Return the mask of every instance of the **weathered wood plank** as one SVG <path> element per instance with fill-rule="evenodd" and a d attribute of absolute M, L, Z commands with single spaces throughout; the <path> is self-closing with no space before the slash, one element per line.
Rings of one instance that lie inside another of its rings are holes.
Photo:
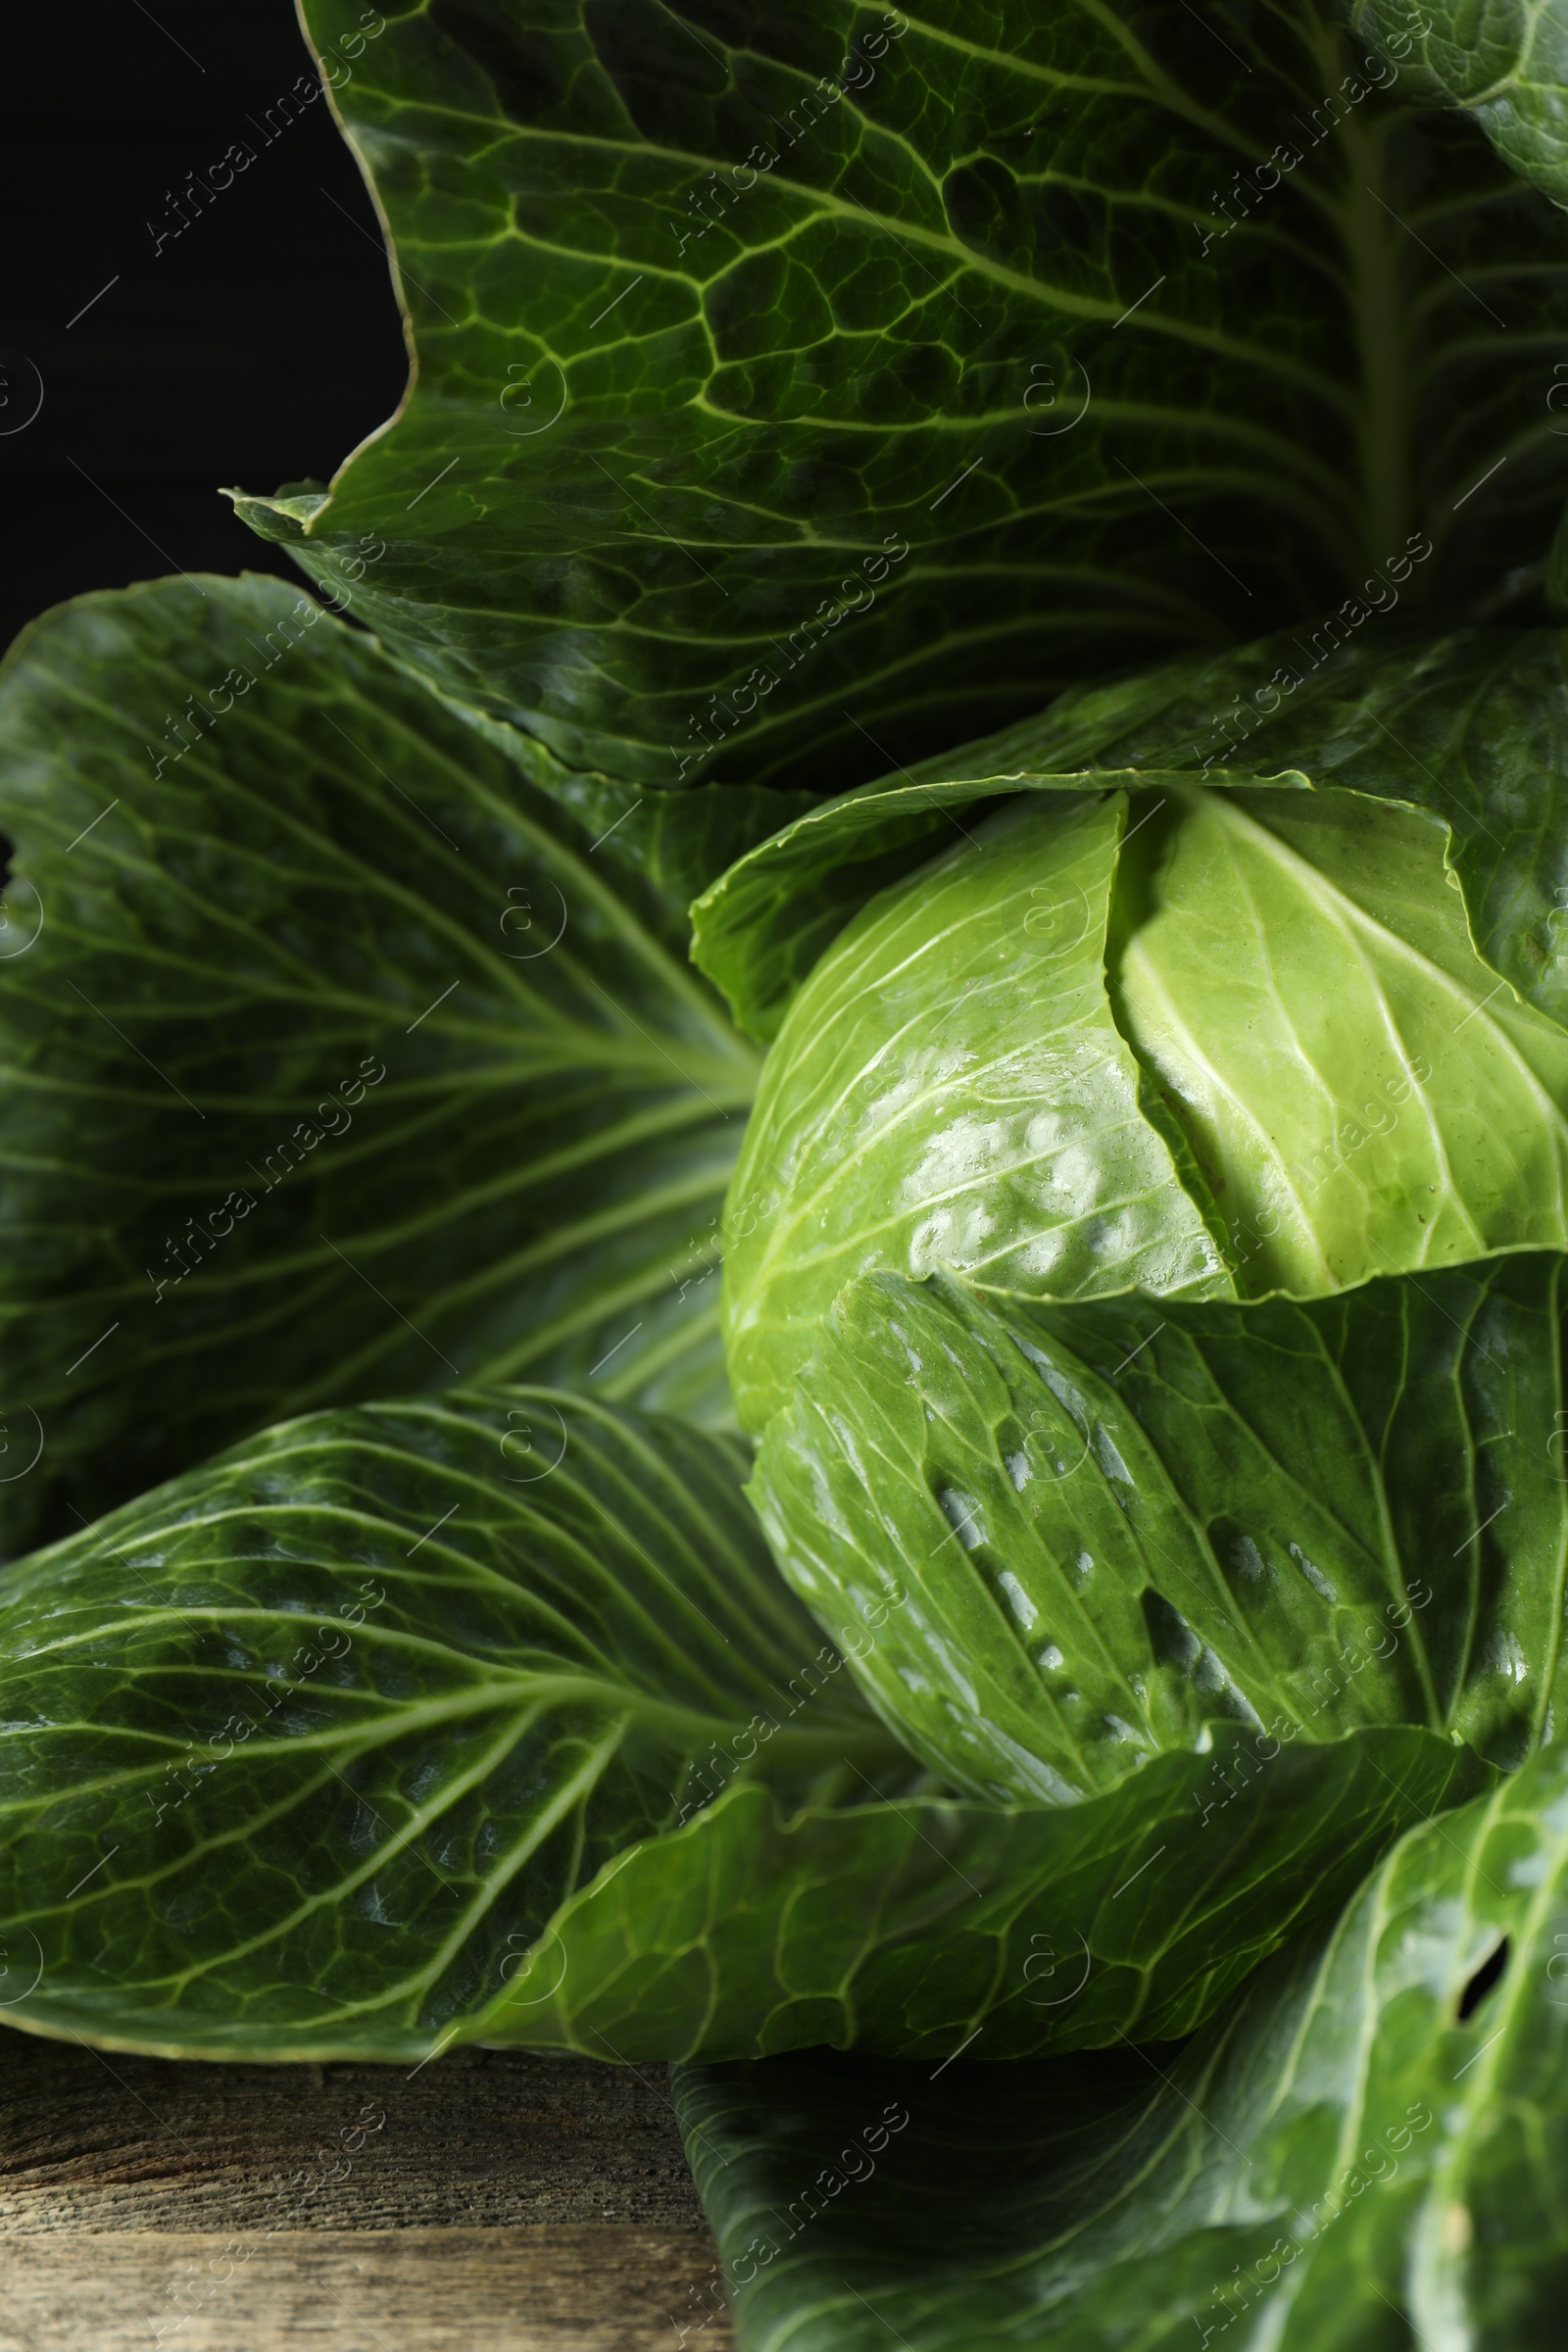
<path fill-rule="evenodd" d="M 646 2345 L 721 2352 L 731 2343 L 711 2247 L 686 2168 L 662 2069 L 625 2069 L 510 2053 L 457 2052 L 417 2068 L 214 2066 L 133 2058 L 0 2030 L 0 2352 L 172 2346 L 180 2352 L 270 2352 L 324 2336 L 343 2352 L 641 2352 Z"/>
<path fill-rule="evenodd" d="M 701 2235 L 599 2224 L 381 2230 L 310 2230 L 258 2236 L 161 2230 L 29 2236 L 6 2244 L 0 2310 L 0 2352 L 146 2352 L 153 2344 L 183 2352 L 279 2352 L 319 2341 L 333 2352 L 652 2352 L 677 2344 L 673 2316 L 700 2317 L 710 2253 Z M 723 2341 L 717 2319 L 687 2341 L 693 2352 Z"/>
<path fill-rule="evenodd" d="M 661 2068 L 627 2069 L 502 2052 L 454 2052 L 415 2070 L 376 2066 L 223 2066 L 143 2059 L 0 2031 L 0 2228 L 9 2232 L 56 2230 L 383 2229 L 423 2225 L 513 2226 L 550 2221 L 633 2223 L 682 2231 L 703 2227 Z"/>

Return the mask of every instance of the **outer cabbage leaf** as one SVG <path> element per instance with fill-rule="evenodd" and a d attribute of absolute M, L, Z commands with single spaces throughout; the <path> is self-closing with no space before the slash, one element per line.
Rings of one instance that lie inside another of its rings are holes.
<path fill-rule="evenodd" d="M 1302 1919 L 1339 1905 L 1396 1832 L 1469 1796 L 1491 1777 L 1472 1751 L 1420 1729 L 1363 1729 L 1323 1744 L 1282 1740 L 1221 1724 L 1203 1755 L 1162 1755 L 1113 1789 L 1067 1807 L 1004 1808 L 900 1793 L 787 1813 L 773 1790 L 743 1781 L 682 1827 L 628 1853 L 569 1900 L 470 2031 L 479 2040 L 574 2049 L 602 2059 L 753 2056 L 816 2042 L 938 2059 L 980 2034 L 991 2058 L 1183 2034 L 1204 2021 Z M 882 1619 L 845 1625 L 845 1651 L 862 1653 Z M 720 1759 L 731 1774 L 757 1747 L 751 1731 Z"/>
<path fill-rule="evenodd" d="M 741 1493 L 741 1443 L 550 1392 L 511 1389 L 314 1416 L 272 1431 L 13 1569 L 0 1589 L 0 1880 L 10 2023 L 176 2055 L 419 2057 L 459 2035 L 514 1977 L 560 1904 L 641 1838 L 672 1826 L 701 1794 L 700 1761 L 766 1707 L 788 1714 L 762 1758 L 775 1788 L 794 1798 L 907 1766 L 773 1569 Z"/>
<path fill-rule="evenodd" d="M 846 1280 L 879 1264 L 918 1274 L 949 1265 L 1004 1287 L 1072 1297 L 1138 1283 L 1159 1293 L 1229 1291 L 1232 1279 L 1204 1214 L 1201 1180 L 1114 1022 L 1104 984 L 1106 931 L 1128 803 L 1121 794 L 1015 802 L 938 861 L 873 902 L 815 969 L 767 1059 L 729 1197 L 723 1286 L 726 1356 L 744 1425 L 760 1430 L 811 1348 L 816 1323 Z"/>
<path fill-rule="evenodd" d="M 1423 0 L 1406 76 L 1409 92 L 1426 103 L 1453 103 L 1468 109 L 1511 167 L 1560 203 L 1568 202 L 1568 23 L 1552 0 Z M 1357 0 L 1350 13 L 1355 31 L 1386 51 L 1388 36 L 1411 38 L 1412 11 L 1396 0 Z"/>
<path fill-rule="evenodd" d="M 1315 612 L 1422 550 L 1419 585 L 1444 610 L 1531 585 L 1568 474 L 1549 410 L 1568 229 L 1456 115 L 1406 105 L 1415 35 L 1384 24 L 1382 59 L 1314 5 L 1049 10 L 1010 0 L 979 21 L 956 0 L 914 17 L 827 0 L 777 13 L 736 0 L 430 0 L 375 19 L 353 0 L 304 0 L 304 15 L 388 223 L 418 368 L 399 416 L 349 459 L 331 485 L 239 503 L 326 585 L 367 529 L 388 545 L 361 606 L 388 644 L 577 763 L 667 784 L 707 776 L 837 789 L 1018 714 L 1069 680 Z"/>
<path fill-rule="evenodd" d="M 716 1220 L 756 1061 L 683 959 L 681 910 L 659 877 L 733 852 L 757 821 L 756 796 L 737 795 L 733 819 L 697 795 L 680 851 L 623 788 L 562 778 L 544 750 L 501 725 L 475 726 L 351 630 L 276 581 L 205 579 L 82 599 L 24 631 L 0 677 L 0 822 L 15 844 L 0 978 L 0 1310 L 7 1358 L 0 1506 L 9 1551 L 69 1527 L 282 1413 L 383 1392 L 536 1372 L 710 1414 L 727 1410 L 716 1333 Z"/>
<path fill-rule="evenodd" d="M 962 2059 L 945 2070 L 817 2055 L 678 2071 L 675 2089 L 693 2168 L 723 2257 L 741 2352 L 878 2352 L 892 2338 L 917 2352 L 967 2352 L 977 2342 L 1067 2352 L 1193 2352 L 1240 2324 L 1238 2342 L 1281 2352 L 1400 2352 L 1412 2346 L 1509 2352 L 1555 2342 L 1568 2290 L 1568 2232 L 1560 2192 L 1568 2144 L 1568 1755 L 1557 1745 L 1489 1796 L 1401 1839 L 1338 1921 L 1306 1933 L 1262 1971 L 1243 1999 L 1179 2053 L 1139 2048 L 999 2069 Z"/>
<path fill-rule="evenodd" d="M 847 1289 L 826 1321 L 817 1354 L 764 1438 L 752 1492 L 785 1576 L 820 1617 L 858 1615 L 893 1589 L 909 1596 L 855 1671 L 877 1708 L 912 1749 L 962 1788 L 1001 1800 L 1066 1801 L 1118 1783 L 1162 1750 L 1201 1747 L 1208 1723 L 1224 1716 L 1309 1740 L 1374 1722 L 1424 1724 L 1513 1767 L 1564 1718 L 1562 1633 L 1568 1547 L 1561 1256 L 1523 1252 L 1429 1275 L 1386 1278 L 1312 1303 L 1112 1299 L 1052 1305 L 880 1275 Z"/>
<path fill-rule="evenodd" d="M 1070 1810 L 999 1810 L 923 1794 L 917 1769 L 857 1695 L 844 1659 L 883 1639 L 887 1607 L 841 1617 L 837 1648 L 778 1579 L 742 1494 L 739 1443 L 554 1393 L 514 1389 L 315 1416 L 271 1432 L 13 1570 L 0 1592 L 0 1878 L 5 2017 L 31 2030 L 189 2056 L 419 2058 L 462 2039 L 581 2049 L 616 2061 L 760 2053 L 826 2038 L 917 2053 L 983 2029 L 998 2052 L 1190 2029 L 1303 1918 L 1344 1898 L 1395 1834 L 1486 1783 L 1474 1754 L 1414 1728 L 1292 1746 L 1223 1726 L 1210 1754 L 1159 1759 L 1128 1786 Z"/>

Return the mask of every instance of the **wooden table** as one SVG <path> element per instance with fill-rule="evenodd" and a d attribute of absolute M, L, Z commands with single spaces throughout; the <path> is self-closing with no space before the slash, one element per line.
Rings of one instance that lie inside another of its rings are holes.
<path fill-rule="evenodd" d="M 413 2071 L 369 2066 L 212 2066 L 131 2058 L 0 2030 L 0 2352 L 279 2352 L 317 2345 L 349 2352 L 726 2352 L 732 2341 L 719 2294 L 714 2253 L 685 2165 L 663 2071 L 477 2051 L 448 2054 Z"/>

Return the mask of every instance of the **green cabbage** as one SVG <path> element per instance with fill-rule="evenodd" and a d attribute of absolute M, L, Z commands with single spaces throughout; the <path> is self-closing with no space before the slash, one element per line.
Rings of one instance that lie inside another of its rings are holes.
<path fill-rule="evenodd" d="M 725 1315 L 731 1376 L 743 1420 L 760 1429 L 811 1349 L 816 1323 L 845 1283 L 872 1272 L 957 1273 L 984 1287 L 1040 1298 L 1083 1298 L 1137 1288 L 1164 1297 L 1321 1295 L 1374 1275 L 1455 1263 L 1498 1249 L 1568 1244 L 1568 1035 L 1477 954 L 1443 826 L 1421 810 L 1348 790 L 1213 789 L 1195 779 L 1104 795 L 1024 794 L 969 824 L 946 853 L 874 898 L 828 950 L 795 1000 L 767 1062 L 730 1193 Z"/>

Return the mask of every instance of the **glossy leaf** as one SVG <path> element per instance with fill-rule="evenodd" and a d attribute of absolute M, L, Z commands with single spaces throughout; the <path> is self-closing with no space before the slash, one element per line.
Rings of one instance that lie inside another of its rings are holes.
<path fill-rule="evenodd" d="M 754 1057 L 684 961 L 682 909 L 658 881 L 673 851 L 623 788 L 562 780 L 547 753 L 507 728 L 473 725 L 356 634 L 278 582 L 205 579 L 87 598 L 24 631 L 0 677 L 0 823 L 15 845 L 0 982 L 0 1318 L 6 1351 L 3 1510 L 8 1549 L 59 1533 L 270 1419 L 320 1403 L 533 1371 L 710 1415 L 727 1411 L 716 1334 L 716 1217 L 754 1080 Z M 724 819 L 701 796 L 682 857 L 732 855 L 758 817 L 750 795 Z"/>
<path fill-rule="evenodd" d="M 1004 1287 L 1072 1297 L 1138 1284 L 1159 1293 L 1229 1291 L 1232 1281 L 1203 1212 L 1201 1180 L 1113 1021 L 1103 975 L 1111 891 L 1121 851 L 1126 799 L 1053 796 L 1013 803 L 945 857 L 871 904 L 813 972 L 767 1060 L 726 1207 L 725 1344 L 738 1413 L 760 1431 L 811 1348 L 816 1322 L 846 1281 L 878 1265 L 922 1273 L 949 1266 Z"/>
<path fill-rule="evenodd" d="M 1414 38 L 1406 79 L 1410 93 L 1427 103 L 1453 103 L 1470 111 L 1510 166 L 1560 203 L 1568 200 L 1568 30 L 1556 9 L 1523 0 L 1490 0 L 1479 8 L 1454 0 L 1438 0 L 1414 13 L 1395 0 L 1357 0 L 1351 15 L 1357 31 L 1381 48 L 1407 28 Z"/>
<path fill-rule="evenodd" d="M 1201 1745 L 1205 1724 L 1225 1716 L 1310 1740 L 1374 1722 L 1424 1724 L 1513 1767 L 1564 1717 L 1560 1648 L 1568 1544 L 1561 1257 L 1522 1253 L 1430 1275 L 1387 1278 L 1310 1304 L 1128 1298 L 1051 1305 L 880 1275 L 844 1292 L 790 1406 L 768 1426 L 752 1492 L 785 1576 L 824 1622 L 906 1588 L 908 1600 L 856 1671 L 880 1713 L 934 1770 L 994 1800 L 1066 1801 L 1116 1784 L 1159 1751 Z"/>
<path fill-rule="evenodd" d="M 761 1043 L 772 1042 L 797 992 L 832 941 L 873 897 L 920 867 L 957 836 L 969 837 L 986 805 L 1024 792 L 1061 793 L 1180 786 L 1190 780 L 1190 771 L 1139 768 L 1116 773 L 1101 769 L 1059 775 L 1002 772 L 940 782 L 875 784 L 806 810 L 744 855 L 705 890 L 692 908 L 692 958 L 725 996 L 739 1027 Z M 1259 781 L 1251 772 L 1212 771 L 1205 781 L 1217 786 Z M 1307 788 L 1308 778 L 1293 773 L 1261 779 L 1282 788 Z"/>
<path fill-rule="evenodd" d="M 1341 790 L 1307 795 L 1189 790 L 1140 796 L 1117 882 L 1118 939 L 1107 967 L 1119 1025 L 1185 1129 L 1228 1231 L 1231 1260 L 1252 1293 L 1278 1288 L 1308 1296 L 1396 1268 L 1451 1263 L 1522 1244 L 1568 1246 L 1568 1033 L 1531 1005 L 1474 953 L 1458 890 L 1446 886 L 1444 825 Z"/>
<path fill-rule="evenodd" d="M 1037 719 L 914 772 L 915 781 L 1086 768 L 1273 772 L 1299 768 L 1318 786 L 1335 786 L 1421 808 L 1451 830 L 1450 858 L 1479 952 L 1527 1001 L 1568 1026 L 1568 798 L 1564 792 L 1563 711 L 1568 700 L 1568 631 L 1489 629 L 1422 637 L 1360 605 L 1313 630 L 1292 631 L 1217 660 L 1168 664 L 1110 687 L 1068 693 Z"/>
<path fill-rule="evenodd" d="M 1411 107 L 1416 30 L 1381 22 L 1382 54 L 1310 6 L 1048 11 L 1014 0 L 978 22 L 954 0 L 917 18 L 826 0 L 779 14 L 713 0 L 669 9 L 651 0 L 436 0 L 384 17 L 350 0 L 305 0 L 323 72 L 389 223 L 419 366 L 400 414 L 320 488 L 240 498 L 240 511 L 328 585 L 366 530 L 387 542 L 362 607 L 386 641 L 457 692 L 535 731 L 570 761 L 667 785 L 704 776 L 836 790 L 1019 715 L 1070 681 L 1312 614 L 1424 548 L 1420 585 L 1443 610 L 1530 588 L 1560 510 L 1568 464 L 1549 413 L 1568 228 L 1455 112 Z"/>
<path fill-rule="evenodd" d="M 1389 2352 L 1458 2344 L 1498 2352 L 1553 2343 L 1568 2291 L 1568 2234 L 1559 2192 L 1568 2147 L 1568 1755 L 1559 1745 L 1489 1796 L 1401 1839 L 1338 1921 L 1300 1936 L 1207 2031 L 1179 2052 L 1134 2048 L 999 2069 L 966 2057 L 945 2069 L 817 2055 L 678 2071 L 675 2089 L 690 2157 L 722 2256 L 743 2352 L 878 2352 L 892 2339 L 917 2352 L 965 2352 L 978 2341 L 1070 2352 L 1196 2352 L 1214 2338 L 1283 2352 Z"/>
<path fill-rule="evenodd" d="M 1006 1809 L 903 1792 L 873 1804 L 869 1783 L 850 1783 L 843 1805 L 786 1813 L 772 1790 L 742 1782 L 682 1828 L 632 1849 L 569 1901 L 471 2030 L 480 2040 L 567 2048 L 610 2060 L 748 2056 L 820 2043 L 942 2060 L 980 2034 L 992 2059 L 1186 2033 L 1207 2018 L 1298 1922 L 1344 1900 L 1395 1834 L 1470 1795 L 1489 1776 L 1473 1752 L 1416 1728 L 1361 1730 L 1335 1741 L 1292 1743 L 1223 1724 L 1202 1755 L 1163 1755 L 1113 1789 L 1071 1806 Z M 845 1628 L 845 1649 L 862 1654 L 883 1621 L 877 1609 Z M 752 1727 L 721 1759 L 732 1776 L 758 1750 Z"/>
<path fill-rule="evenodd" d="M 515 1389 L 315 1416 L 275 1430 L 13 1570 L 0 1595 L 0 1910 L 6 1928 L 6 2010 L 18 2025 L 176 2055 L 420 2057 L 466 2031 L 515 1973 L 561 1902 L 706 1794 L 701 1763 L 832 1649 L 774 1573 L 740 1491 L 740 1443 L 549 1392 Z M 821 1665 L 763 1759 L 783 1795 L 908 1767 L 843 1677 Z"/>
<path fill-rule="evenodd" d="M 1568 1023 L 1568 885 L 1559 714 L 1568 686 L 1564 631 L 1478 630 L 1427 638 L 1361 604 L 1348 612 L 1216 659 L 1165 664 L 1110 686 L 1070 691 L 1031 721 L 899 772 L 795 819 L 747 854 L 709 889 L 696 910 L 697 956 L 751 1034 L 770 1039 L 809 969 L 845 924 L 876 892 L 933 857 L 954 838 L 946 811 L 1069 777 L 1124 786 L 1135 769 L 1152 790 L 1178 775 L 1221 785 L 1253 782 L 1337 786 L 1421 808 L 1446 824 L 1472 932 L 1483 956 L 1529 1003 Z"/>
<path fill-rule="evenodd" d="M 743 1419 L 760 1429 L 840 1283 L 880 1266 L 916 1275 L 943 1268 L 1027 1295 L 1072 1297 L 1130 1287 L 1179 1295 L 1195 1285 L 1313 1295 L 1381 1271 L 1455 1262 L 1504 1247 L 1568 1245 L 1568 1037 L 1477 956 L 1446 863 L 1446 829 L 1423 813 L 1343 791 L 1225 790 L 1156 773 L 1129 804 L 1119 792 L 1100 806 L 1025 786 L 973 829 L 947 807 L 966 838 L 878 897 L 835 939 L 793 1003 L 769 1058 L 731 1192 L 725 1336 Z M 770 862 L 764 848 L 716 887 L 707 906 L 755 895 Z M 743 1002 L 764 995 L 771 964 L 764 922 L 761 949 L 735 958 Z M 1100 845 L 1093 883 L 1068 868 L 1091 837 Z M 832 830 L 853 841 L 848 803 Z"/>
<path fill-rule="evenodd" d="M 0 1608 L 0 2009 L 15 2025 L 177 2055 L 421 2057 L 461 2039 L 573 2047 L 617 2060 L 760 2052 L 826 2037 L 919 2051 L 984 2027 L 999 2050 L 1105 2039 L 1139 2020 L 1182 2031 L 1304 1917 L 1346 1893 L 1400 1828 L 1471 1793 L 1486 1778 L 1474 1755 L 1414 1730 L 1307 1748 L 1225 1732 L 1209 1756 L 1165 1759 L 1126 1789 L 1066 1812 L 1001 1812 L 920 1794 L 913 1766 L 858 1697 L 843 1657 L 881 1639 L 887 1607 L 844 1619 L 837 1648 L 778 1580 L 741 1493 L 740 1444 L 551 1392 L 516 1389 L 315 1416 L 271 1432 L 12 1571 Z"/>

